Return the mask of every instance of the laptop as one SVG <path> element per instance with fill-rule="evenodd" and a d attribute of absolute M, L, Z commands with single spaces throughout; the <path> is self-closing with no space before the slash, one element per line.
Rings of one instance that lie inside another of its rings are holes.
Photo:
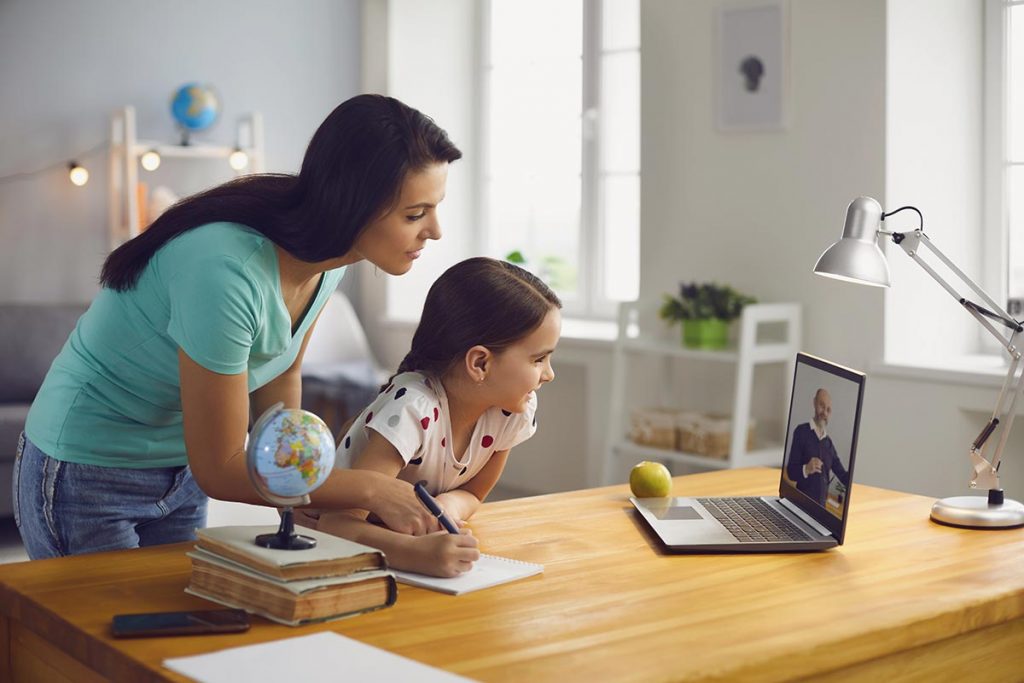
<path fill-rule="evenodd" d="M 852 483 L 865 379 L 864 374 L 804 353 L 797 353 L 778 496 L 746 497 L 703 497 L 629 498 L 635 508 L 669 551 L 683 553 L 816 551 L 843 544 Z"/>

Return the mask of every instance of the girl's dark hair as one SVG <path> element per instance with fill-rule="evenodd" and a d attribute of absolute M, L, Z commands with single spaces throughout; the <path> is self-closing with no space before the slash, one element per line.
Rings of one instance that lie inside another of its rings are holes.
<path fill-rule="evenodd" d="M 458 160 L 463 155 L 431 118 L 393 98 L 370 94 L 356 96 L 340 104 L 317 129 L 308 146 L 299 174 L 262 174 L 245 176 L 184 199 L 159 216 L 144 232 L 114 250 L 105 260 L 100 279 L 102 285 L 120 292 L 133 288 L 147 263 L 161 246 L 180 234 L 203 224 L 222 221 L 239 223 L 257 230 L 296 258 L 310 263 L 342 256 L 349 251 L 361 231 L 395 205 L 406 176 L 434 164 Z"/>
<path fill-rule="evenodd" d="M 412 341 L 411 349 L 401 363 L 396 374 L 414 370 L 440 377 L 473 346 L 481 345 L 498 352 L 528 335 L 538 327 L 552 308 L 561 308 L 561 300 L 540 278 L 514 264 L 485 257 L 476 257 L 459 262 L 444 272 L 431 287 L 426 297 L 423 312 Z"/>

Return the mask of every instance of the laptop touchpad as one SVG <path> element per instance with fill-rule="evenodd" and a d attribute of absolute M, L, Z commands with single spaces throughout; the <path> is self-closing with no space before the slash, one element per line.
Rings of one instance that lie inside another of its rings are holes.
<path fill-rule="evenodd" d="M 702 519 L 701 514 L 694 508 L 690 506 L 673 506 L 660 510 L 651 510 L 657 518 L 663 520 L 693 520 Z"/>

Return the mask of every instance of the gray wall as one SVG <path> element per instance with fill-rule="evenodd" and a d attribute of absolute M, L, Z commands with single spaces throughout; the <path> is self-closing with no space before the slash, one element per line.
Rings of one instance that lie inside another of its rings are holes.
<path fill-rule="evenodd" d="M 360 91 L 360 4 L 358 0 L 308 0 L 298 3 L 246 0 L 200 1 L 118 0 L 2 0 L 0 6 L 0 176 L 57 165 L 54 169 L 25 180 L 0 184 L 0 301 L 87 301 L 95 294 L 98 271 L 107 250 L 107 160 L 105 148 L 78 160 L 92 173 L 88 185 L 79 189 L 68 182 L 64 163 L 74 155 L 108 141 L 110 112 L 131 104 L 137 109 L 139 137 L 172 142 L 178 140 L 169 111 L 171 93 L 188 80 L 212 83 L 219 91 L 223 105 L 220 122 L 195 140 L 234 145 L 234 123 L 244 112 L 259 111 L 264 115 L 267 171 L 297 172 L 307 142 L 318 124 L 339 103 Z M 184 178 L 187 191 L 225 180 L 231 176 L 220 164 Z"/>

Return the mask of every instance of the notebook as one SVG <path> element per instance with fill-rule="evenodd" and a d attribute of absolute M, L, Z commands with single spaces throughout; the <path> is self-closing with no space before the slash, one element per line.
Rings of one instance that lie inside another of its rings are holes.
<path fill-rule="evenodd" d="M 485 554 L 481 554 L 480 558 L 469 571 L 453 578 L 441 578 L 406 571 L 392 570 L 397 580 L 401 583 L 429 589 L 453 595 L 457 595 L 491 587 L 542 573 L 544 569 L 543 565 Z"/>
<path fill-rule="evenodd" d="M 668 550 L 675 552 L 766 552 L 823 550 L 843 544 L 848 511 L 865 380 L 864 374 L 807 354 L 797 353 L 786 437 L 778 496 L 685 498 L 681 497 L 630 499 L 636 509 Z"/>

